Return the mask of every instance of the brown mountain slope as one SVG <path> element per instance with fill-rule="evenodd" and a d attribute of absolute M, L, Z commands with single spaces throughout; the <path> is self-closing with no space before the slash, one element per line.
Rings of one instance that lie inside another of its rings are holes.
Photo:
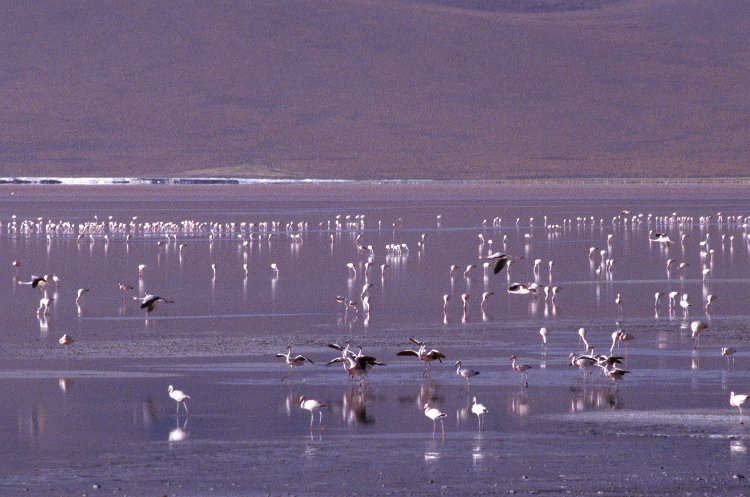
<path fill-rule="evenodd" d="M 401 1 L 289 0 L 219 2 L 134 2 L 13 2 L 0 7 L 0 91 L 2 123 L 0 134 L 0 175 L 113 176 L 214 176 L 357 178 L 422 178 L 667 177 L 750 176 L 747 158 L 750 150 L 750 4 L 744 1 L 428 0 Z"/>

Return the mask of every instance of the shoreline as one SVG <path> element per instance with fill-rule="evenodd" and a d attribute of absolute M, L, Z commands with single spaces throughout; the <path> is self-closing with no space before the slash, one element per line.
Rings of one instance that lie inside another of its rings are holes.
<path fill-rule="evenodd" d="M 110 201 L 128 203 L 137 195 L 141 202 L 168 201 L 177 202 L 198 200 L 208 202 L 219 199 L 245 203 L 270 202 L 275 205 L 292 202 L 340 202 L 349 203 L 406 201 L 414 202 L 427 200 L 453 202 L 476 200 L 490 204 L 511 203 L 530 200 L 544 202 L 573 200 L 614 201 L 622 203 L 623 208 L 640 204 L 644 195 L 663 201 L 718 202 L 735 201 L 750 194 L 750 178 L 729 180 L 718 178 L 701 182 L 641 180 L 630 182 L 622 180 L 549 180 L 544 181 L 406 180 L 393 181 L 319 180 L 252 180 L 242 183 L 216 183 L 209 179 L 207 183 L 154 183 L 98 182 L 88 178 L 86 183 L 81 178 L 62 183 L 3 183 L 0 178 L 0 197 L 12 203 L 51 202 L 74 198 L 78 202 L 95 201 L 104 193 Z"/>
<path fill-rule="evenodd" d="M 552 177 L 541 179 L 537 178 L 493 179 L 429 179 L 423 178 L 379 179 L 281 178 L 206 177 L 153 177 L 149 178 L 127 177 L 62 177 L 40 176 L 38 177 L 0 177 L 0 186 L 51 185 L 65 186 L 69 185 L 78 186 L 201 186 L 216 185 L 225 186 L 268 185 L 389 185 L 470 185 L 497 186 L 530 185 L 705 185 L 717 184 L 738 185 L 750 185 L 750 177 L 707 177 L 685 178 L 656 177 L 650 178 L 627 177 L 601 178 Z"/>

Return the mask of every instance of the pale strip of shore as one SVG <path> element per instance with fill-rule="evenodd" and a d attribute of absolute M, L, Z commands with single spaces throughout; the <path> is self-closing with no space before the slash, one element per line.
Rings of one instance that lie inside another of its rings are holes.
<path fill-rule="evenodd" d="M 526 199 L 551 201 L 576 199 L 597 200 L 622 200 L 624 208 L 628 200 L 642 199 L 644 195 L 663 200 L 691 199 L 700 200 L 716 200 L 736 198 L 750 193 L 750 178 L 737 178 L 566 178 L 539 180 L 428 180 L 416 179 L 394 180 L 337 180 L 315 179 L 297 180 L 221 178 L 0 178 L 0 199 L 15 196 L 18 200 L 31 199 L 38 201 L 62 200 L 73 197 L 81 201 L 99 198 L 104 192 L 110 200 L 155 200 L 210 197 L 240 201 L 278 201 L 313 200 L 328 201 L 443 200 L 447 201 L 472 200 L 505 200 Z"/>

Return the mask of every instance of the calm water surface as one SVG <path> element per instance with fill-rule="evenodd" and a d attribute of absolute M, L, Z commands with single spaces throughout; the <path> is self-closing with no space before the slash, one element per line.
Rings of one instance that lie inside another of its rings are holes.
<path fill-rule="evenodd" d="M 748 354 L 750 259 L 745 216 L 750 215 L 750 190 L 740 187 L 594 188 L 412 187 L 405 192 L 352 185 L 329 191 L 324 188 L 108 189 L 0 189 L 0 296 L 4 309 L 0 394 L 0 495 L 126 494 L 131 495 L 348 495 L 365 490 L 370 494 L 555 493 L 626 495 L 740 494 L 746 491 L 748 433 L 728 403 L 729 391 L 749 391 Z M 620 329 L 636 337 L 618 348 L 629 374 L 617 385 L 597 372 L 585 378 L 567 362 L 569 352 L 584 353 L 577 331 L 582 326 L 596 352 L 609 352 L 612 331 Z M 338 353 L 325 344 L 348 341 L 388 364 L 372 370 L 364 384 L 349 380 L 340 365 L 323 366 Z M 418 360 L 394 354 L 411 346 L 409 336 L 426 341 L 449 357 L 426 377 Z M 40 291 L 22 283 L 45 273 L 59 276 L 48 317 L 38 316 Z M 557 300 L 506 293 L 510 283 L 560 286 Z M 504 251 L 518 260 L 498 275 L 484 272 L 478 255 Z M 324 401 L 323 430 L 310 429 L 310 414 L 297 406 L 300 394 Z M 273 355 L 289 346 L 316 362 L 293 372 Z M 666 295 L 655 309 L 656 291 L 688 293 L 690 309 L 668 312 Z M 364 283 L 370 283 L 370 312 L 345 312 L 336 295 L 360 302 Z M 173 300 L 147 315 L 130 296 L 147 292 Z M 444 438 L 421 412 L 425 401 L 446 411 Z M 166 394 L 170 383 L 191 395 L 189 418 Z M 477 432 L 477 419 L 468 410 L 473 396 L 488 407 L 485 432 Z M 511 353 L 531 366 L 528 389 L 510 367 Z M 481 373 L 468 388 L 451 365 L 457 360 Z M 689 325 L 695 319 L 710 324 L 697 343 L 691 339 Z M 649 230 L 667 233 L 675 243 L 668 247 L 649 242 Z M 602 270 L 600 249 L 613 261 L 611 271 Z M 738 349 L 732 360 L 720 355 L 722 345 Z M 540 326 L 550 329 L 548 346 L 541 346 Z M 69 348 L 56 343 L 64 333 L 76 340 Z M 668 259 L 688 266 L 667 274 Z M 118 282 L 135 287 L 128 297 L 119 293 Z M 708 294 L 718 295 L 708 315 L 704 308 Z M 494 292 L 482 311 L 479 304 L 483 292 Z M 407 245 L 399 254 L 385 249 L 389 244 Z M 461 294 L 469 294 L 467 313 L 462 312 Z M 76 306 L 77 288 L 90 289 Z M 357 246 L 373 246 L 373 258 Z M 444 315 L 443 294 L 452 296 Z M 465 279 L 463 269 L 478 264 Z M 365 262 L 374 262 L 365 278 Z"/>

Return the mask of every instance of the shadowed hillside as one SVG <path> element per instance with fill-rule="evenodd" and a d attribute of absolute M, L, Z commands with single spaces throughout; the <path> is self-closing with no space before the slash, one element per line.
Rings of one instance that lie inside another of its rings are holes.
<path fill-rule="evenodd" d="M 750 176 L 750 47 L 750 4 L 744 1 L 466 0 L 360 1 L 356 0 L 224 2 L 11 2 L 0 7 L 0 95 L 3 120 L 0 135 L 0 175 L 109 176 L 236 176 L 259 177 L 496 179 L 558 177 L 665 177 Z"/>

